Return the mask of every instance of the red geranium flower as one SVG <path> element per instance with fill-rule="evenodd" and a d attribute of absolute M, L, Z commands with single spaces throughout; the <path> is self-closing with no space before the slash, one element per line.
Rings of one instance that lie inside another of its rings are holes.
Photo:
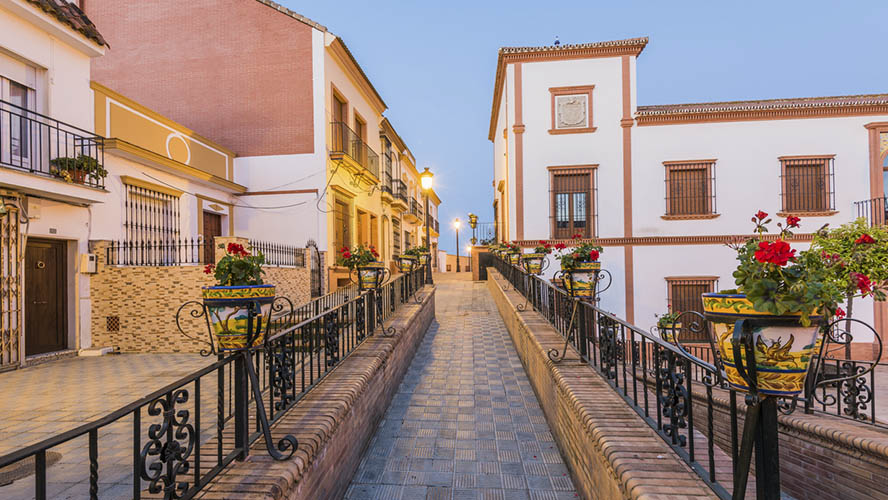
<path fill-rule="evenodd" d="M 836 310 L 835 316 L 840 319 L 845 317 L 846 316 L 846 312 L 840 307 Z"/>
<path fill-rule="evenodd" d="M 213 273 L 215 266 L 214 264 L 207 264 L 204 269 L 203 271 L 205 274 L 209 274 Z"/>
<path fill-rule="evenodd" d="M 795 216 L 790 215 L 786 217 L 786 222 L 787 228 L 795 228 L 799 227 L 800 218 Z"/>
<path fill-rule="evenodd" d="M 774 242 L 769 242 L 763 241 L 759 243 L 759 248 L 755 253 L 755 258 L 762 263 L 770 263 L 779 266 L 785 266 L 791 260 L 795 260 L 795 254 L 796 250 L 790 248 L 789 244 L 782 240 L 778 240 Z"/>
<path fill-rule="evenodd" d="M 566 245 L 563 243 L 557 243 L 555 246 L 556 249 L 558 250 L 562 250 L 566 248 Z"/>
<path fill-rule="evenodd" d="M 598 261 L 600 254 L 598 250 L 591 250 L 589 256 L 591 261 Z"/>
<path fill-rule="evenodd" d="M 547 245 L 547 242 L 544 240 L 540 240 L 539 243 L 539 245 Z"/>
<path fill-rule="evenodd" d="M 552 245 L 548 243 L 545 243 L 544 246 L 544 248 L 548 249 L 552 247 Z"/>
<path fill-rule="evenodd" d="M 857 244 L 874 244 L 875 240 L 868 234 L 865 233 L 859 237 L 855 242 Z"/>
<path fill-rule="evenodd" d="M 347 249 L 343 254 L 343 258 L 345 259 L 349 259 L 353 256 L 351 254 Z"/>
<path fill-rule="evenodd" d="M 581 239 L 583 238 L 583 234 L 579 233 L 577 233 L 572 236 L 572 239 Z"/>
<path fill-rule="evenodd" d="M 574 253 L 573 256 L 574 259 L 580 259 L 581 257 L 581 255 L 577 253 Z"/>
<path fill-rule="evenodd" d="M 756 219 L 763 220 L 768 217 L 768 213 L 760 210 L 755 214 Z"/>
<path fill-rule="evenodd" d="M 859 273 L 851 273 L 851 278 L 856 280 L 856 284 L 859 290 L 864 297 L 869 294 L 873 291 L 872 286 L 872 282 L 869 277 L 863 274 Z"/>

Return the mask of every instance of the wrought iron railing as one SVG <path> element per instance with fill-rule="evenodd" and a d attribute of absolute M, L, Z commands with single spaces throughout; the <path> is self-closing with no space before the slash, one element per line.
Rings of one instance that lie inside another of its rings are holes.
<path fill-rule="evenodd" d="M 888 197 L 877 198 L 855 202 L 857 217 L 861 217 L 865 218 L 870 226 L 878 226 L 888 224 Z"/>
<path fill-rule="evenodd" d="M 251 251 L 261 251 L 267 264 L 274 266 L 284 266 L 305 267 L 306 263 L 306 249 L 287 245 L 255 240 L 250 240 Z"/>
<path fill-rule="evenodd" d="M 360 165 L 371 173 L 376 179 L 380 179 L 379 164 L 379 156 L 365 143 L 363 139 L 344 122 L 332 122 L 332 153 L 341 153 L 347 155 Z"/>
<path fill-rule="evenodd" d="M 477 244 L 491 244 L 497 242 L 497 232 L 496 223 L 492 222 L 483 222 L 477 223 L 476 227 L 472 229 L 473 238 L 475 238 Z"/>
<path fill-rule="evenodd" d="M 423 209 L 419 202 L 415 199 L 411 199 L 410 204 L 409 213 L 414 216 L 421 220 L 423 219 Z"/>
<path fill-rule="evenodd" d="M 399 179 L 394 182 L 395 192 L 395 197 L 400 200 L 406 205 L 408 202 L 408 198 L 407 187 L 405 183 Z"/>
<path fill-rule="evenodd" d="M 6 101 L 0 100 L 0 165 L 42 175 L 63 178 L 73 183 L 97 187 L 104 187 L 104 139 L 90 132 L 47 116 L 31 111 Z"/>
<path fill-rule="evenodd" d="M 34 457 L 34 496 L 39 500 L 47 499 L 60 483 L 88 486 L 89 498 L 104 498 L 105 488 L 131 487 L 129 496 L 137 500 L 144 497 L 192 498 L 202 490 L 232 461 L 246 459 L 254 442 L 264 435 L 269 453 L 277 459 L 287 459 L 299 444 L 290 436 L 276 443 L 271 441 L 267 424 L 277 421 L 366 339 L 377 333 L 392 334 L 392 328 L 384 329 L 384 322 L 415 296 L 424 283 L 424 272 L 418 271 L 393 278 L 376 290 L 363 292 L 329 309 L 296 322 L 291 311 L 274 304 L 278 316 L 265 343 L 246 352 L 222 355 L 205 367 L 101 418 L 0 457 L 0 470 Z M 63 476 L 53 478 L 54 469 L 47 466 L 47 455 L 61 449 L 81 449 L 70 445 L 76 439 L 85 439 L 88 466 L 81 469 L 61 469 Z M 205 311 L 198 302 L 189 302 L 179 310 L 185 321 L 203 322 Z M 120 458 L 131 455 L 131 468 L 119 468 Z M 255 366 L 256 372 L 249 369 L 248 362 Z M 214 355 L 212 348 L 203 354 Z"/>
<path fill-rule="evenodd" d="M 603 376 L 608 383 L 721 498 L 730 498 L 736 483 L 740 492 L 756 490 L 751 484 L 745 485 L 755 475 L 754 471 L 748 475 L 736 472 L 742 470 L 741 443 L 738 420 L 738 392 L 728 386 L 711 349 L 670 343 L 653 333 L 645 331 L 599 308 L 594 302 L 575 300 L 567 291 L 500 258 L 493 258 L 494 267 L 565 339 L 576 351 L 582 360 Z M 821 411 L 876 425 L 874 405 L 874 376 L 866 371 L 872 363 L 838 361 L 815 361 L 806 381 L 803 397 L 781 399 L 776 403 L 781 413 L 790 413 L 802 405 L 807 412 Z M 840 321 L 826 327 L 824 344 L 851 342 L 851 334 L 834 328 L 846 322 Z M 709 328 L 698 313 L 685 313 L 698 318 L 686 317 L 684 328 L 700 331 Z M 730 422 L 728 430 L 716 429 L 714 415 L 716 411 L 729 414 Z M 723 403 L 716 403 L 716 398 L 727 401 L 727 413 Z M 824 350 L 823 357 L 828 357 L 829 350 Z M 730 462 L 731 467 L 719 466 Z"/>
<path fill-rule="evenodd" d="M 381 190 L 389 194 L 393 194 L 393 187 L 392 183 L 393 179 L 392 172 L 392 153 L 383 153 L 383 159 L 384 163 L 383 176 Z"/>
<path fill-rule="evenodd" d="M 128 240 L 116 241 L 110 241 L 106 250 L 106 261 L 107 265 L 132 266 L 170 266 L 193 265 L 206 263 L 206 246 L 213 246 L 204 241 L 200 237 L 192 238 L 175 239 L 152 241 L 132 241 Z"/>

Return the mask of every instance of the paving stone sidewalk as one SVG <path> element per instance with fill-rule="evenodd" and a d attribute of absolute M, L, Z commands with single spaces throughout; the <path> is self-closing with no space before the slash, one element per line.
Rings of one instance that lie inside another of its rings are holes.
<path fill-rule="evenodd" d="M 577 495 L 537 400 L 504 325 L 484 284 L 467 281 L 465 276 L 438 274 L 437 279 L 436 317 L 374 437 L 346 495 L 347 499 L 504 499 L 512 500 L 533 499 L 576 499 Z"/>

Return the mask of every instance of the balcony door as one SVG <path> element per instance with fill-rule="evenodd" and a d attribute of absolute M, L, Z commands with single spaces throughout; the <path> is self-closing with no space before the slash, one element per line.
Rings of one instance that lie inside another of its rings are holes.
<path fill-rule="evenodd" d="M 31 131 L 32 123 L 29 119 L 36 118 L 28 111 L 36 111 L 36 100 L 34 90 L 26 85 L 13 80 L 0 76 L 0 99 L 5 102 L 0 103 L 0 142 L 0 163 L 20 168 L 30 169 L 32 156 Z"/>

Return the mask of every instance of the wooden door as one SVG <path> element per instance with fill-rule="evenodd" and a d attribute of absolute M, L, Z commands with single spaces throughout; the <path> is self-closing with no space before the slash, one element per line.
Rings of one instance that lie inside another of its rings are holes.
<path fill-rule="evenodd" d="M 215 236 L 222 236 L 222 218 L 219 214 L 208 212 L 203 212 L 204 248 L 204 263 L 215 263 Z"/>
<path fill-rule="evenodd" d="M 26 316 L 25 351 L 27 356 L 63 350 L 67 348 L 67 295 L 65 241 L 60 241 L 29 238 L 27 242 L 25 266 L 25 312 Z"/>

